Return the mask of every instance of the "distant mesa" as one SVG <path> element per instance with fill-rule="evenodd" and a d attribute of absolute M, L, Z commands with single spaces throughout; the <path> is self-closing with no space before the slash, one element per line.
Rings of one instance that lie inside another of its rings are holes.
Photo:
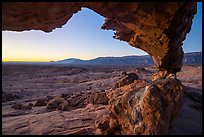
<path fill-rule="evenodd" d="M 183 62 L 185 64 L 190 64 L 188 65 L 193 64 L 202 64 L 202 52 L 193 52 L 189 53 L 185 53 L 184 55 Z"/>
<path fill-rule="evenodd" d="M 61 61 L 57 61 L 55 62 L 62 63 L 82 63 L 84 61 L 79 59 L 73 58 L 68 58 L 70 59 L 59 60 Z"/>
<path fill-rule="evenodd" d="M 100 65 L 123 66 L 127 66 L 144 65 L 150 65 L 154 64 L 153 60 L 152 59 L 149 55 L 143 55 L 141 56 L 132 56 L 114 57 L 99 57 L 94 59 L 88 60 L 82 60 L 75 58 L 71 58 L 58 61 L 51 61 L 52 63 L 63 64 L 83 65 Z M 193 65 L 198 64 L 202 64 L 202 52 L 193 52 L 189 53 L 185 53 L 184 55 L 183 62 L 185 64 L 191 64 Z"/>

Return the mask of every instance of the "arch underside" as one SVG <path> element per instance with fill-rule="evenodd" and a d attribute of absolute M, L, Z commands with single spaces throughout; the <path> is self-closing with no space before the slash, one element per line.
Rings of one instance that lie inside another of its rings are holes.
<path fill-rule="evenodd" d="M 103 130 L 98 127 L 101 134 L 110 132 L 112 134 L 118 134 L 118 126 L 121 134 L 168 134 L 173 127 L 176 118 L 181 108 L 183 91 L 181 82 L 175 77 L 176 72 L 181 71 L 183 55 L 182 43 L 191 28 L 193 18 L 197 11 L 197 7 L 196 2 L 173 2 L 151 3 L 133 2 L 135 3 L 103 2 L 67 2 L 53 3 L 38 2 L 34 3 L 30 2 L 14 2 L 10 3 L 2 2 L 2 31 L 10 30 L 12 31 L 37 30 L 41 30 L 45 32 L 51 32 L 53 29 L 60 28 L 76 13 L 83 7 L 91 9 L 105 18 L 105 22 L 101 28 L 104 29 L 114 30 L 115 34 L 114 38 L 127 42 L 132 46 L 144 50 L 151 56 L 159 71 L 153 75 L 152 83 L 148 83 L 145 81 L 137 80 L 129 87 L 123 87 L 119 90 L 111 89 L 109 97 L 114 100 L 109 103 L 111 115 L 105 121 L 109 122 L 108 129 Z M 115 94 L 116 90 L 122 92 L 120 96 Z M 118 108 L 121 112 L 118 114 Z M 102 120 L 102 125 L 105 123 Z M 135 102 L 132 104 L 129 102 Z"/>
<path fill-rule="evenodd" d="M 185 38 L 187 33 L 190 31 L 193 17 L 196 12 L 196 3 L 167 2 L 159 3 L 144 3 L 140 2 L 130 3 L 108 2 L 81 2 L 47 3 L 40 2 L 36 3 L 29 2 L 23 3 L 19 2 L 5 3 L 2 3 L 2 30 L 20 31 L 29 30 L 41 30 L 45 32 L 50 32 L 56 28 L 60 28 L 71 18 L 73 14 L 77 13 L 82 7 L 86 7 L 105 17 L 105 22 L 102 27 L 102 29 L 108 29 L 116 31 L 114 38 L 128 42 L 132 46 L 146 51 L 153 59 L 155 63 L 160 70 L 167 70 L 168 72 L 175 73 L 181 70 L 183 54 L 182 46 L 182 42 Z"/>

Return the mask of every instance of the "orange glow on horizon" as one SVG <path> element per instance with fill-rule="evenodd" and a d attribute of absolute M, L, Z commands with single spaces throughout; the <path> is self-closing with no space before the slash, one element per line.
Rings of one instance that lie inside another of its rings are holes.
<path fill-rule="evenodd" d="M 45 62 L 56 61 L 72 58 L 76 58 L 74 57 L 60 57 L 52 56 L 52 58 L 46 57 L 48 58 L 44 57 L 39 58 L 41 57 L 23 57 L 21 58 L 14 56 L 10 57 L 2 57 L 2 62 Z M 94 58 L 87 57 L 82 55 L 81 57 L 75 57 L 78 59 L 85 60 L 89 60 Z"/>
<path fill-rule="evenodd" d="M 2 58 L 2 62 L 48 62 L 52 60 L 44 59 L 37 59 L 33 58 L 32 60 L 32 58 L 28 59 L 27 57 L 27 59 L 21 58 L 23 59 L 19 58 Z"/>

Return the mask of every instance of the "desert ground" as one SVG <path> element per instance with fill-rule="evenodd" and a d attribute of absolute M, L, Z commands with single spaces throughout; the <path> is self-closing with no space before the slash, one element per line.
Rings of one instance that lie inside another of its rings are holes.
<path fill-rule="evenodd" d="M 61 134 L 71 135 L 69 134 L 93 135 L 95 131 L 94 127 L 94 123 L 96 119 L 106 113 L 107 113 L 107 100 L 102 93 L 108 92 L 113 85 L 124 76 L 123 72 L 137 74 L 141 78 L 150 81 L 152 73 L 156 72 L 155 66 L 137 67 L 113 67 L 103 66 L 105 67 L 97 66 L 92 67 L 90 66 L 59 66 L 25 65 L 2 65 L 2 134 L 6 135 L 11 134 L 19 135 L 32 134 L 44 135 Z M 174 130 L 171 134 L 182 135 L 202 135 L 202 66 L 200 65 L 195 66 L 185 65 L 180 72 L 177 73 L 177 78 L 180 79 L 184 87 L 184 99 L 183 108 L 176 122 Z M 68 108 L 57 109 L 54 105 L 50 105 L 51 109 L 46 106 L 45 102 L 57 96 L 60 97 L 64 97 L 68 99 L 70 104 Z"/>

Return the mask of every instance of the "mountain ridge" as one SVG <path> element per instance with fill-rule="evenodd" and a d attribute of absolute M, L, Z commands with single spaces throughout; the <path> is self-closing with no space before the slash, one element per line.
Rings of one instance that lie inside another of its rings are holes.
<path fill-rule="evenodd" d="M 93 59 L 87 60 L 83 60 L 75 58 L 71 58 L 57 61 L 53 62 L 55 63 L 64 64 L 68 64 L 85 65 L 149 65 L 154 64 L 153 60 L 152 59 L 149 55 L 139 55 L 141 56 L 133 55 L 129 55 L 131 56 L 113 57 L 98 57 Z M 184 53 L 183 63 L 186 64 L 202 64 L 202 52 L 190 52 L 188 53 Z"/>
<path fill-rule="evenodd" d="M 92 59 L 88 60 L 84 60 L 76 58 L 70 58 L 56 61 L 42 62 L 38 62 L 20 61 L 8 61 L 6 62 L 2 61 L 2 64 L 22 64 L 41 65 L 97 65 L 101 66 L 105 65 L 110 66 L 135 66 L 140 65 L 138 66 L 145 65 L 150 65 L 154 64 L 153 60 L 152 59 L 149 55 L 128 55 L 130 56 L 115 57 L 111 56 L 107 57 L 99 57 Z M 183 64 L 192 65 L 202 65 L 202 52 L 187 52 L 189 53 L 184 53 Z"/>

